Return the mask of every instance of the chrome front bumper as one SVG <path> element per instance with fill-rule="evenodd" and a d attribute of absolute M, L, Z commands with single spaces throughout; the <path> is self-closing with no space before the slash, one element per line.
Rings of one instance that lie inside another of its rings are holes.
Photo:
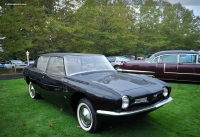
<path fill-rule="evenodd" d="M 168 99 L 158 102 L 149 106 L 145 107 L 144 108 L 132 111 L 122 112 L 105 111 L 103 110 L 97 110 L 97 114 L 111 116 L 121 116 L 132 115 L 140 113 L 147 111 L 153 110 L 158 108 L 172 101 L 174 99 L 170 97 Z"/>

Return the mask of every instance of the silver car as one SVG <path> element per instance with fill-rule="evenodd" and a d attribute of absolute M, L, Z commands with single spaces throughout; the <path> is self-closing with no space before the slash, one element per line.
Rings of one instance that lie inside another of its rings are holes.
<path fill-rule="evenodd" d="M 121 65 L 125 62 L 130 61 L 130 59 L 126 57 L 122 56 L 111 56 L 106 58 L 108 59 L 108 60 L 115 69 L 117 70 L 119 67 Z"/>
<path fill-rule="evenodd" d="M 9 60 L 9 62 L 5 64 L 5 67 L 8 68 L 23 68 L 27 66 L 23 61 L 19 60 Z"/>

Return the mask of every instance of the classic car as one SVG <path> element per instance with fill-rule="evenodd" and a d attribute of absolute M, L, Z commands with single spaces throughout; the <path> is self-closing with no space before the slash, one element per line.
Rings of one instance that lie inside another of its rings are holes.
<path fill-rule="evenodd" d="M 6 68 L 21 68 L 21 69 L 27 66 L 23 61 L 19 60 L 9 60 L 8 62 L 7 60 L 5 64 L 4 64 Z"/>
<path fill-rule="evenodd" d="M 129 55 L 122 55 L 125 57 L 129 58 L 131 60 L 135 60 L 135 56 L 133 55 L 127 54 Z"/>
<path fill-rule="evenodd" d="M 33 65 L 35 61 L 33 60 L 29 60 L 29 62 L 27 61 L 25 61 L 26 66 L 27 65 Z M 28 63 L 29 63 L 30 64 L 28 64 Z"/>
<path fill-rule="evenodd" d="M 118 71 L 125 72 L 150 75 L 157 78 L 164 80 L 172 80 L 185 81 L 196 82 L 200 82 L 200 52 L 183 50 L 171 50 L 167 51 L 164 51 L 158 52 L 152 55 L 147 59 L 143 61 L 132 61 L 123 63 L 118 70 Z"/>
<path fill-rule="evenodd" d="M 154 110 L 173 100 L 170 96 L 171 88 L 168 84 L 160 80 L 143 75 L 130 74 L 118 73 L 108 61 L 104 55 L 95 54 L 73 53 L 48 53 L 40 55 L 33 65 L 25 68 L 23 74 L 25 80 L 29 86 L 29 94 L 31 98 L 35 99 L 40 96 L 64 108 L 71 108 L 76 115 L 81 128 L 86 131 L 90 132 L 94 132 L 98 131 L 100 124 L 104 118 L 118 117 L 137 114 L 140 113 L 146 113 Z"/>
<path fill-rule="evenodd" d="M 6 65 L 0 63 L 0 70 L 2 67 L 2 69 L 7 67 L 4 66 Z"/>
<path fill-rule="evenodd" d="M 111 56 L 107 57 L 108 60 L 115 69 L 118 69 L 121 64 L 125 62 L 130 61 L 130 59 L 124 56 Z"/>

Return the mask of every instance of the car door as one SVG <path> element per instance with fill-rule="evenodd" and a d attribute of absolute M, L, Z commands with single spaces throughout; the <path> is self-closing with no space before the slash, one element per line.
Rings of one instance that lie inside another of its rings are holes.
<path fill-rule="evenodd" d="M 42 84 L 42 80 L 43 78 L 46 74 L 46 70 L 49 59 L 49 57 L 47 56 L 40 56 L 37 60 L 35 66 L 33 66 L 33 68 L 30 74 L 31 81 L 34 86 L 35 90 L 41 94 L 43 97 L 44 89 L 44 85 Z"/>
<path fill-rule="evenodd" d="M 191 54 L 180 54 L 179 57 L 178 71 L 177 75 L 178 73 L 178 80 L 182 80 L 185 79 L 183 80 L 196 81 L 200 81 L 199 78 L 200 80 L 200 65 L 197 60 L 197 55 Z"/>
<path fill-rule="evenodd" d="M 11 61 L 6 61 L 5 66 L 7 68 L 12 68 L 12 65 Z"/>
<path fill-rule="evenodd" d="M 174 80 L 172 79 L 177 79 L 177 66 L 178 54 L 167 54 L 159 56 L 158 62 L 157 65 L 156 77 L 163 79 L 169 79 Z"/>
<path fill-rule="evenodd" d="M 64 100 L 65 99 L 63 95 L 63 78 L 64 78 L 66 74 L 65 72 L 64 61 L 63 57 L 50 57 L 50 59 L 47 67 L 46 74 L 44 74 L 41 81 L 43 89 L 44 89 L 43 96 L 47 99 L 56 104 L 58 104 L 60 105 Z"/>

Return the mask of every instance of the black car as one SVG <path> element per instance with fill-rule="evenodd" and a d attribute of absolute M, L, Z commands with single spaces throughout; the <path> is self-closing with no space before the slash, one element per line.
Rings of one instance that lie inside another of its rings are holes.
<path fill-rule="evenodd" d="M 111 65 L 108 61 L 105 56 L 97 54 L 66 53 L 50 53 L 48 54 L 43 54 L 38 57 L 33 66 L 29 66 L 24 69 L 24 78 L 29 86 L 30 97 L 34 99 L 38 98 L 40 95 L 45 98 L 63 107 L 71 107 L 77 116 L 78 121 L 83 130 L 91 132 L 97 131 L 101 122 L 100 117 L 123 116 L 132 115 L 151 111 L 156 109 L 173 100 L 170 96 L 171 87 L 166 83 L 157 79 L 142 75 L 118 73 Z"/>

